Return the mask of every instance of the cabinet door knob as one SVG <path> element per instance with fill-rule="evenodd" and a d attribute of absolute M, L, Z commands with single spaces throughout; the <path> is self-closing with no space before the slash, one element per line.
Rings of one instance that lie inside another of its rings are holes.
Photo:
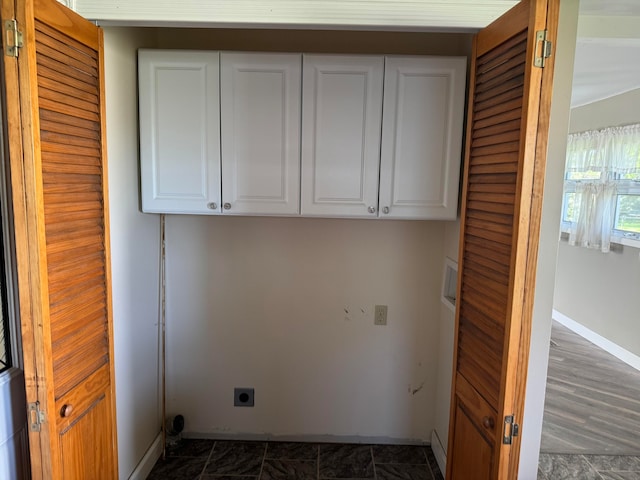
<path fill-rule="evenodd" d="M 489 416 L 485 416 L 482 421 L 483 426 L 488 429 L 493 429 L 495 425 L 494 419 L 493 418 Z"/>
<path fill-rule="evenodd" d="M 368 212 L 372 214 L 376 213 L 376 207 L 372 206 L 369 206 L 368 208 Z"/>
<path fill-rule="evenodd" d="M 65 418 L 70 416 L 73 410 L 73 406 L 70 404 L 67 404 L 63 405 L 60 411 L 60 413 L 61 417 Z"/>
<path fill-rule="evenodd" d="M 215 202 L 211 202 L 207 204 L 207 207 L 212 210 L 216 210 L 218 207 L 217 203 Z"/>
<path fill-rule="evenodd" d="M 231 204 L 227 202 L 228 203 L 224 203 L 223 208 L 226 210 L 230 210 L 231 208 Z"/>
<path fill-rule="evenodd" d="M 384 214 L 388 214 L 390 210 L 388 206 L 384 206 L 382 210 Z"/>

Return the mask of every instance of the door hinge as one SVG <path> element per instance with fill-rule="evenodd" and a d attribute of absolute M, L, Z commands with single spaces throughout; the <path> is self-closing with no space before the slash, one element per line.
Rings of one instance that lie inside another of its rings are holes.
<path fill-rule="evenodd" d="M 519 436 L 519 425 L 514 422 L 514 415 L 509 415 L 504 417 L 503 438 L 503 444 L 511 445 L 513 441 L 513 437 Z"/>
<path fill-rule="evenodd" d="M 547 39 L 547 30 L 541 30 L 536 32 L 536 55 L 534 61 L 534 67 L 544 68 L 546 63 L 546 59 L 550 57 L 552 52 L 552 42 Z"/>
<path fill-rule="evenodd" d="M 19 30 L 17 22 L 15 19 L 9 19 L 4 22 L 4 36 L 5 54 L 10 57 L 18 57 L 19 49 L 23 47 L 23 34 Z"/>
<path fill-rule="evenodd" d="M 33 402 L 28 404 L 28 411 L 30 430 L 33 432 L 38 432 L 41 430 L 41 426 L 46 420 L 46 416 L 44 411 L 40 410 L 40 402 Z"/>

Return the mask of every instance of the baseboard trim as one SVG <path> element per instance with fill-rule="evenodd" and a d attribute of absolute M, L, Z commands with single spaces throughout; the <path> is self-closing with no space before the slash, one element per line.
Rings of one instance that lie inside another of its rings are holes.
<path fill-rule="evenodd" d="M 632 367 L 640 371 L 640 357 L 607 339 L 558 311 L 554 309 L 552 313 L 552 318 L 569 329 L 611 354 Z"/>
<path fill-rule="evenodd" d="M 417 439 L 396 438 L 392 437 L 362 436 L 319 435 L 288 435 L 266 434 L 240 433 L 222 433 L 200 432 L 184 432 L 182 436 L 188 438 L 247 441 L 269 441 L 292 442 L 327 443 L 379 444 L 384 445 L 413 445 L 422 446 L 429 445 L 428 441 Z"/>
<path fill-rule="evenodd" d="M 162 454 L 162 435 L 160 432 L 143 457 L 129 477 L 129 480 L 145 480 L 149 475 L 155 464 Z"/>
<path fill-rule="evenodd" d="M 433 429 L 431 437 L 431 448 L 433 452 L 441 472 L 444 475 L 446 471 L 446 454 L 444 448 L 440 439 L 436 431 Z"/>

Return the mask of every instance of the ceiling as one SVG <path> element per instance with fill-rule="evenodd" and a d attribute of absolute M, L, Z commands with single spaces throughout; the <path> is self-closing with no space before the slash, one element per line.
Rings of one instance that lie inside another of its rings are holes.
<path fill-rule="evenodd" d="M 181 0 L 178 8 L 175 0 L 59 0 L 70 5 L 85 18 L 96 20 L 102 25 L 126 25 L 149 26 L 157 25 L 227 27 L 327 28 L 338 29 L 474 32 L 487 25 L 518 2 L 514 0 Z M 580 14 L 574 71 L 573 107 L 583 105 L 640 87 L 640 0 L 580 0 Z"/>
<path fill-rule="evenodd" d="M 581 0 L 573 79 L 572 107 L 577 107 L 640 88 L 640 0 Z"/>

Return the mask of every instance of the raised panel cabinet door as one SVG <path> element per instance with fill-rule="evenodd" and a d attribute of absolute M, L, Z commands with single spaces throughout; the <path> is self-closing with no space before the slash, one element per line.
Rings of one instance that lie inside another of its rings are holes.
<path fill-rule="evenodd" d="M 380 206 L 382 218 L 455 219 L 457 214 L 466 78 L 466 57 L 400 57 L 388 56 L 385 64 L 384 111 L 382 133 L 380 185 Z"/>
<path fill-rule="evenodd" d="M 222 186 L 223 208 L 224 214 L 295 215 L 299 213 L 300 124 L 301 54 L 246 53 L 221 53 Z"/>
<path fill-rule="evenodd" d="M 181 213 L 204 214 L 220 212 L 221 190 L 220 181 L 219 53 L 206 51 L 156 50 L 141 49 L 138 54 L 139 86 L 140 147 L 142 211 L 153 213 Z"/>
<path fill-rule="evenodd" d="M 12 201 L 22 342 L 26 384 L 26 400 L 29 404 L 29 439 L 32 479 L 87 479 L 114 480 L 118 477 L 116 440 L 110 257 L 104 87 L 103 31 L 54 0 L 28 0 L 15 2 L 16 12 L 9 12 L 9 2 L 2 2 L 2 21 L 14 13 L 25 40 L 17 58 L 6 56 L 4 73 L 6 86 Z"/>
<path fill-rule="evenodd" d="M 544 66 L 536 58 L 543 48 L 537 34 L 547 29 L 547 38 L 555 44 L 560 0 L 523 0 L 475 36 L 473 41 L 463 184 L 452 396 L 450 414 L 447 468 L 447 480 L 461 480 L 471 478 L 494 480 L 515 480 L 518 476 L 521 442 L 517 427 L 528 428 L 522 424 L 526 386 L 546 158 L 553 73 L 553 55 Z"/>
<path fill-rule="evenodd" d="M 378 209 L 378 187 L 384 60 L 383 56 L 305 55 L 303 71 L 302 197 L 301 205 L 302 214 L 310 216 L 376 217 Z"/>

